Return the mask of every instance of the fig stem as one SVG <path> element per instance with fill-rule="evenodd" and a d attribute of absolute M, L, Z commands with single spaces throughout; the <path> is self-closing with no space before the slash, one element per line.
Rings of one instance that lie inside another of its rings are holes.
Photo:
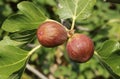
<path fill-rule="evenodd" d="M 95 51 L 94 52 L 94 53 L 97 59 L 98 59 L 102 60 L 99 54 Z"/>
<path fill-rule="evenodd" d="M 78 6 L 76 4 L 74 14 L 72 18 L 72 25 L 70 30 L 73 30 L 75 25 L 76 15 L 77 10 Z M 78 3 L 78 2 L 79 1 L 75 2 Z"/>
<path fill-rule="evenodd" d="M 66 27 L 57 21 L 50 19 L 45 20 L 48 21 L 52 21 L 57 23 L 64 27 L 66 30 L 67 31 L 69 31 Z"/>
<path fill-rule="evenodd" d="M 94 53 L 94 54 L 98 56 L 98 54 L 95 50 Z"/>
<path fill-rule="evenodd" d="M 70 30 L 73 30 L 75 25 L 75 20 L 76 20 L 75 16 L 73 16 L 72 25 Z"/>
<path fill-rule="evenodd" d="M 31 56 L 35 51 L 41 47 L 41 45 L 39 45 L 37 46 L 30 51 L 28 55 L 29 56 Z"/>

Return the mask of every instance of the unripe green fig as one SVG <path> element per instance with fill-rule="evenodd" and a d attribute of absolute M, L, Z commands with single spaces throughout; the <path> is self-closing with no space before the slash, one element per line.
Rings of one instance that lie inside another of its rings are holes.
<path fill-rule="evenodd" d="M 54 21 L 50 20 L 52 21 L 47 21 L 41 24 L 39 27 L 37 31 L 37 36 L 38 40 L 40 43 L 42 45 L 46 47 L 55 47 L 64 43 L 67 39 L 67 32 L 64 26 L 61 24 L 55 21 Z"/>
<path fill-rule="evenodd" d="M 94 44 L 92 40 L 87 36 L 83 34 L 75 34 L 68 40 L 66 48 L 68 55 L 70 59 L 76 62 L 82 63 L 86 62 L 93 56 L 94 52 Z"/>

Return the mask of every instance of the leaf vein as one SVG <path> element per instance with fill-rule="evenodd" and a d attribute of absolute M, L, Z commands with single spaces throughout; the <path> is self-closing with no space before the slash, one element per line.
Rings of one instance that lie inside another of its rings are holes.
<path fill-rule="evenodd" d="M 79 16 L 86 8 L 89 4 L 91 0 L 89 0 L 85 7 L 82 9 L 78 15 L 76 15 L 76 18 L 79 17 Z"/>
<path fill-rule="evenodd" d="M 23 59 L 19 61 L 8 65 L 0 66 L 0 68 L 2 68 L 14 65 L 19 63 L 25 60 L 27 57 L 23 58 Z"/>

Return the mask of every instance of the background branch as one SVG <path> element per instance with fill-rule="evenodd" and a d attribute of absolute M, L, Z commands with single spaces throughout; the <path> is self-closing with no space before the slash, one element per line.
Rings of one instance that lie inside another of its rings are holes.
<path fill-rule="evenodd" d="M 103 1 L 115 3 L 120 3 L 120 0 L 105 0 Z"/>
<path fill-rule="evenodd" d="M 27 64 L 26 68 L 37 76 L 38 78 L 43 79 L 49 79 L 46 77 L 41 73 L 29 64 Z"/>

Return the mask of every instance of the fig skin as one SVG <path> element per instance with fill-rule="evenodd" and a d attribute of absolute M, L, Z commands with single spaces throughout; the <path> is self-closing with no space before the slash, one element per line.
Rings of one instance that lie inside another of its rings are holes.
<path fill-rule="evenodd" d="M 38 40 L 40 43 L 42 45 L 46 47 L 55 47 L 60 45 L 64 43 L 67 39 L 67 32 L 64 26 L 61 24 L 55 21 L 47 21 L 43 23 L 39 26 L 39 27 L 37 31 L 37 36 Z"/>
<path fill-rule="evenodd" d="M 74 34 L 68 41 L 66 48 L 69 58 L 74 61 L 79 63 L 83 63 L 86 62 L 93 56 L 94 52 L 94 44 L 92 40 L 90 40 L 92 39 L 87 36 L 83 34 Z"/>

